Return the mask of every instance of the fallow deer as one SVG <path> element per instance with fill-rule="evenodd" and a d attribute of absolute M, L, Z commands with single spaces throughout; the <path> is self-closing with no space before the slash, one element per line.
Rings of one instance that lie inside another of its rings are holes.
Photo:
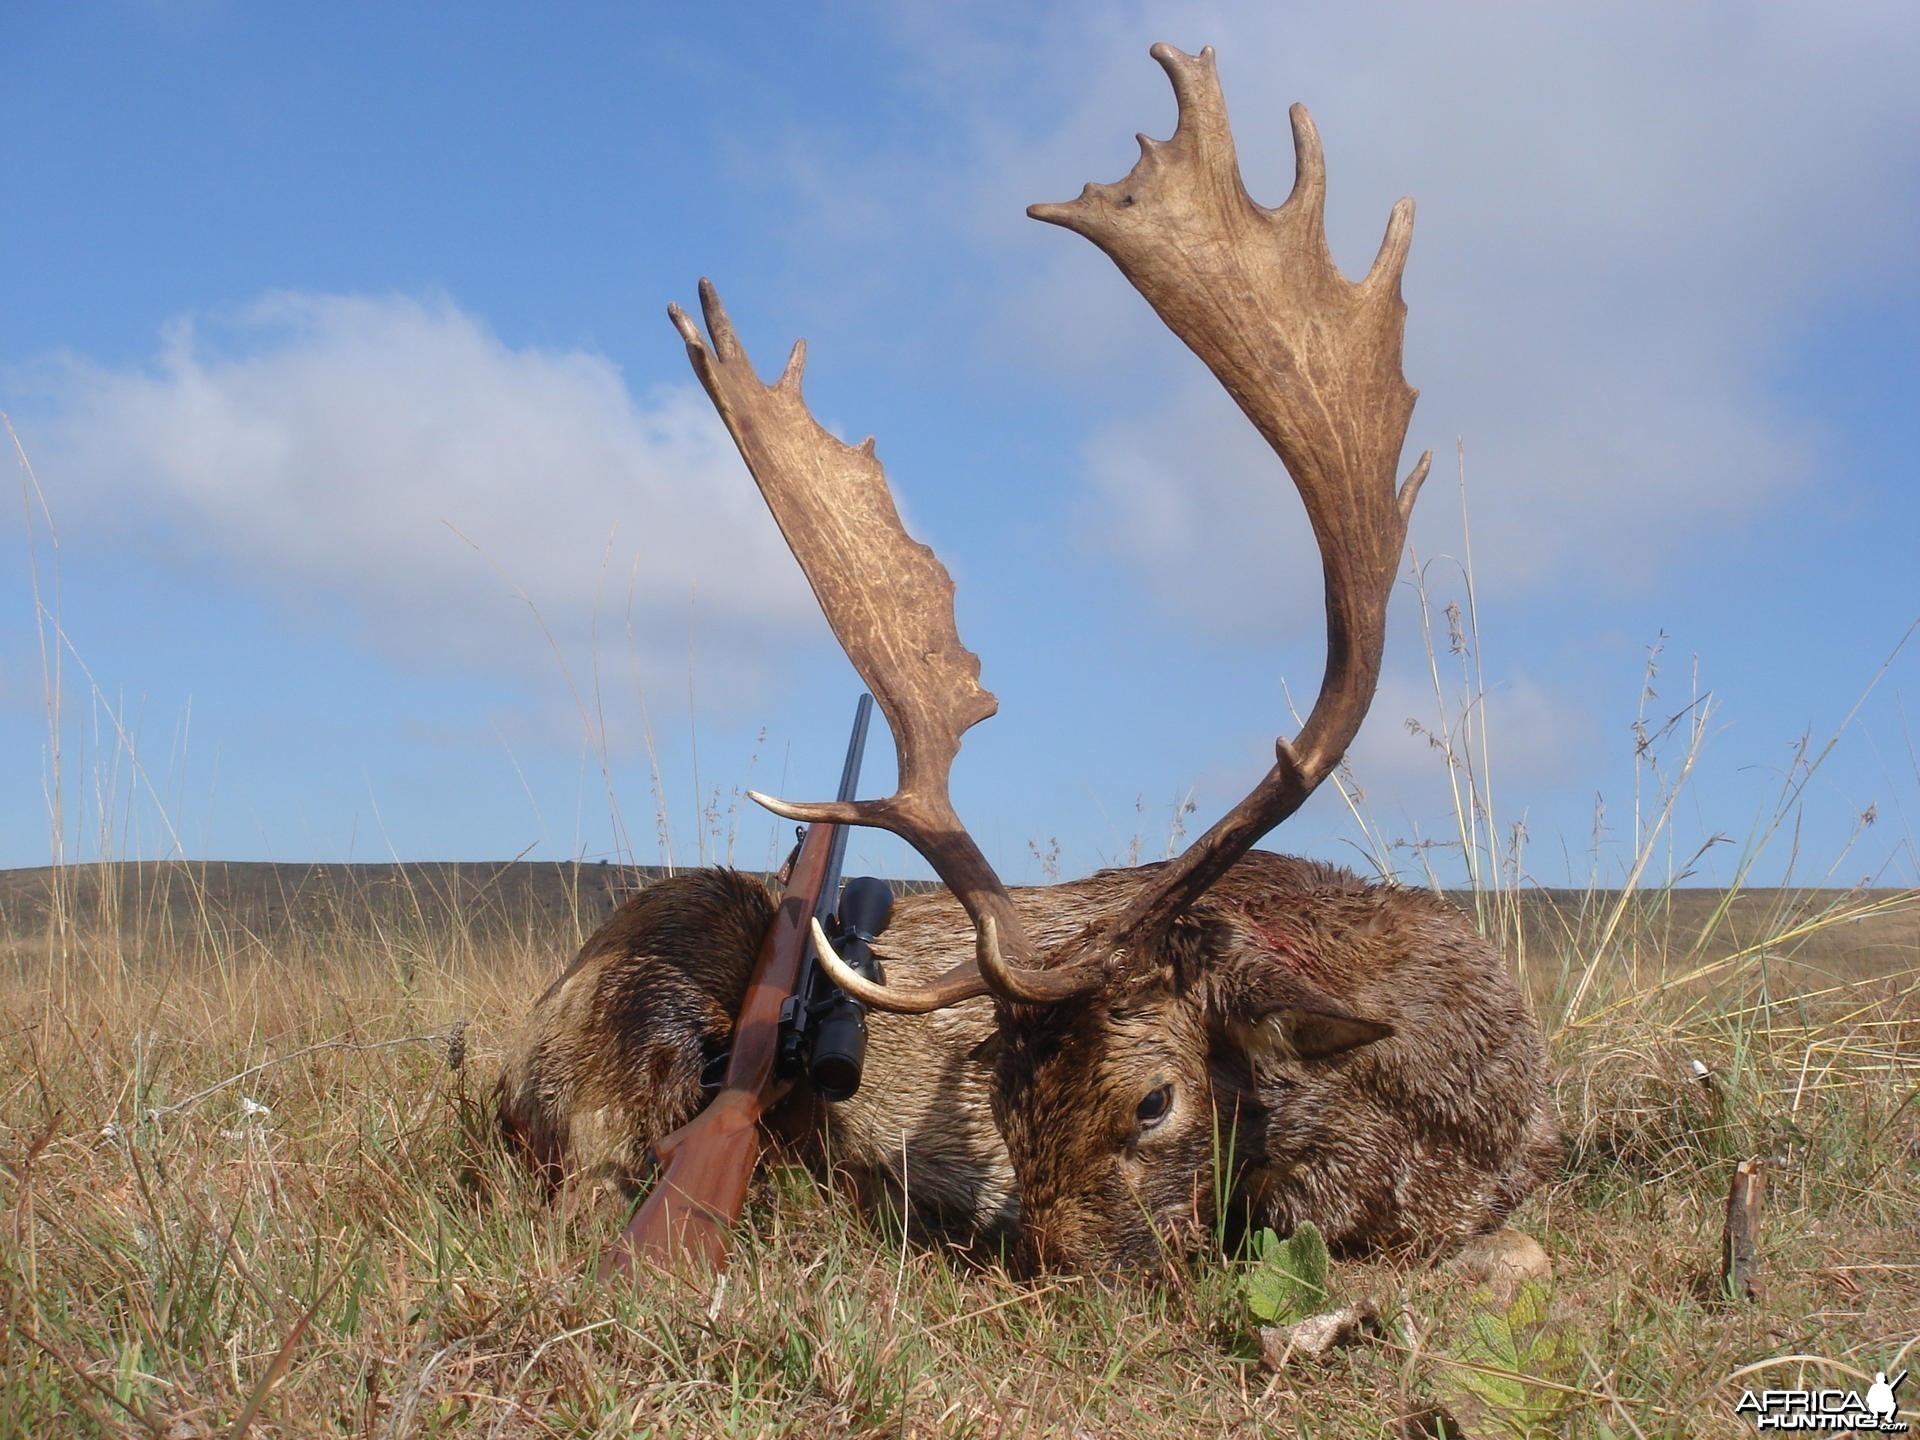
<path fill-rule="evenodd" d="M 1412 202 L 1397 203 L 1371 271 L 1357 284 L 1339 274 L 1324 238 L 1322 147 L 1305 108 L 1291 110 L 1297 180 L 1283 206 L 1263 209 L 1243 189 L 1211 49 L 1194 57 L 1162 44 L 1151 52 L 1173 82 L 1179 121 L 1169 141 L 1139 137 L 1140 159 L 1125 179 L 1028 213 L 1091 238 L 1214 374 L 1277 453 L 1301 494 L 1324 561 L 1329 658 L 1309 717 L 1252 791 L 1175 860 L 1050 887 L 1008 890 L 952 808 L 948 777 L 964 731 L 997 709 L 955 627 L 949 572 L 903 530 L 872 443 L 846 447 L 815 422 L 802 399 L 803 341 L 774 386 L 759 381 L 711 285 L 700 287 L 707 334 L 676 307 L 671 319 L 839 639 L 890 723 L 899 759 L 895 794 L 843 804 L 754 799 L 790 819 L 878 826 L 906 838 L 949 889 L 903 900 L 879 947 L 884 983 L 847 970 L 821 939 L 820 962 L 874 1012 L 865 1087 L 845 1103 L 797 1099 L 778 1126 L 803 1160 L 935 1233 L 1009 1234 L 1029 1266 L 1136 1268 L 1231 1216 L 1281 1228 L 1311 1219 L 1339 1249 L 1437 1253 L 1493 1227 L 1549 1173 L 1558 1149 L 1540 1035 L 1500 956 L 1445 899 L 1251 849 L 1331 773 L 1353 740 L 1379 681 L 1388 597 L 1428 455 L 1395 483 L 1414 398 L 1400 367 Z M 505 1129 L 554 1174 L 597 1168 L 628 1177 L 644 1172 L 646 1147 L 699 1108 L 701 1066 L 722 1049 L 772 903 L 756 881 L 706 870 L 652 886 L 615 913 L 543 998 L 509 1055 L 500 1098 Z"/>

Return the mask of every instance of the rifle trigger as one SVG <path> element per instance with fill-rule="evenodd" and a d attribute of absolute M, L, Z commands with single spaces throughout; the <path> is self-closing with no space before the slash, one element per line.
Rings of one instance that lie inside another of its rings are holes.
<path fill-rule="evenodd" d="M 699 1084 L 701 1089 L 707 1091 L 718 1090 L 724 1086 L 728 1067 L 731 1059 L 731 1050 L 723 1050 L 706 1062 L 700 1073 Z"/>

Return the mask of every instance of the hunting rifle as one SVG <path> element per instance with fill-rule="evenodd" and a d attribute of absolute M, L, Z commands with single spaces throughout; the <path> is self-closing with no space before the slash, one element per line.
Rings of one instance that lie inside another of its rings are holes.
<path fill-rule="evenodd" d="M 845 1099 L 858 1086 L 865 1045 L 864 1006 L 844 994 L 813 961 L 811 927 L 833 911 L 847 838 L 846 826 L 818 821 L 808 826 L 787 865 L 782 896 L 751 973 L 717 1093 L 692 1121 L 652 1145 L 658 1176 L 654 1188 L 599 1263 L 602 1281 L 628 1271 L 637 1257 L 669 1272 L 717 1272 L 724 1264 L 729 1231 L 738 1220 L 761 1146 L 758 1122 L 804 1072 L 827 1100 Z M 883 882 L 864 878 L 849 882 L 837 925 L 840 954 L 858 969 L 876 969 L 867 947 L 890 919 L 892 895 Z M 861 694 L 837 798 L 854 800 L 872 700 Z"/>

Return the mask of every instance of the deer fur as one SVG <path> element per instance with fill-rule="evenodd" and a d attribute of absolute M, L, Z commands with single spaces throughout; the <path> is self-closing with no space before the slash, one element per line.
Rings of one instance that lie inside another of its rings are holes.
<path fill-rule="evenodd" d="M 1439 1254 L 1493 1228 L 1551 1172 L 1558 1150 L 1539 1033 L 1501 958 L 1456 908 L 1426 892 L 1365 883 L 1332 866 L 1255 851 L 1242 858 L 1151 957 L 1129 957 L 1131 983 L 1046 1007 L 977 999 L 924 1016 L 871 1013 L 865 1083 L 848 1102 L 789 1104 L 774 1125 L 795 1157 L 871 1211 L 902 1210 L 916 1234 L 1009 1246 L 1027 1267 L 1137 1270 L 1189 1245 L 1216 1223 L 1320 1226 L 1338 1250 Z M 699 870 L 657 883 L 624 902 L 541 999 L 508 1054 L 498 1093 L 503 1129 L 552 1180 L 593 1174 L 630 1185 L 646 1176 L 648 1142 L 684 1124 L 701 1106 L 700 1069 L 723 1049 L 773 904 L 759 882 L 727 870 Z M 959 902 L 942 893 L 903 898 L 877 949 L 892 983 L 923 983 L 973 952 L 974 926 Z M 1163 867 L 1145 866 L 1009 893 L 1027 931 L 1047 949 L 1122 908 Z M 1138 1122 L 1140 1101 L 1167 1084 L 1174 1094 L 1157 1125 Z"/>

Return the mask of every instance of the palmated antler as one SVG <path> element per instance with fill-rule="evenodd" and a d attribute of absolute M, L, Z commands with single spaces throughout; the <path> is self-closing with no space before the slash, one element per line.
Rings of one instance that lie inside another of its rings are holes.
<path fill-rule="evenodd" d="M 1424 453 L 1403 485 L 1396 485 L 1398 460 L 1416 396 L 1400 372 L 1405 308 L 1400 284 L 1412 234 L 1413 204 L 1404 198 L 1395 205 L 1374 264 L 1360 283 L 1346 281 L 1332 259 L 1324 231 L 1325 164 L 1317 131 L 1304 106 L 1291 107 L 1297 178 L 1286 203 L 1272 211 L 1254 202 L 1243 187 L 1211 46 L 1195 57 L 1160 43 L 1150 52 L 1171 78 L 1179 109 L 1175 134 L 1165 142 L 1138 135 L 1141 157 L 1127 177 L 1112 185 L 1089 184 L 1073 202 L 1032 206 L 1028 215 L 1081 233 L 1105 251 L 1165 322 L 1207 365 L 1281 458 L 1303 498 L 1324 562 L 1329 655 L 1318 699 L 1297 738 L 1277 740 L 1275 765 L 1253 791 L 1201 837 L 1121 914 L 1079 945 L 1089 958 L 1163 926 L 1194 902 L 1267 832 L 1292 813 L 1338 764 L 1361 724 L 1379 680 L 1388 596 L 1401 556 L 1411 509 L 1432 457 Z"/>
<path fill-rule="evenodd" d="M 979 934 L 980 963 L 959 966 L 920 992 L 885 991 L 891 1009 L 932 1010 L 992 990 L 1010 999 L 1056 999 L 1056 977 L 1025 969 L 1033 954 L 1007 891 L 954 812 L 949 795 L 950 770 L 964 731 L 996 711 L 998 701 L 978 683 L 979 659 L 960 643 L 954 619 L 952 578 L 931 550 L 906 535 L 870 438 L 857 448 L 844 445 L 815 422 L 801 395 L 805 341 L 796 342 L 779 382 L 762 385 L 709 281 L 699 287 L 711 347 L 677 305 L 668 312 L 687 343 L 693 366 L 732 435 L 842 646 L 880 705 L 895 738 L 900 779 L 893 797 L 849 802 L 794 803 L 750 792 L 752 799 L 786 818 L 880 827 L 898 833 L 915 848 L 963 903 Z M 1005 965 L 994 946 L 1003 940 L 1021 966 Z M 850 989 L 856 987 L 835 958 L 834 972 Z"/>
<path fill-rule="evenodd" d="M 1415 398 L 1400 369 L 1405 310 L 1399 285 L 1412 233 L 1412 202 L 1398 202 L 1369 275 L 1351 283 L 1335 267 L 1323 231 L 1324 163 L 1317 133 L 1304 107 L 1292 107 L 1297 173 L 1292 195 L 1275 211 L 1254 203 L 1243 188 L 1211 48 L 1191 57 L 1162 43 L 1151 52 L 1171 78 L 1180 109 L 1175 134 L 1163 143 L 1140 135 L 1141 159 L 1120 183 L 1087 186 L 1076 201 L 1031 207 L 1029 215 L 1079 232 L 1104 249 L 1172 330 L 1205 362 L 1279 455 L 1300 492 L 1323 556 L 1329 653 L 1320 693 L 1298 737 L 1279 739 L 1271 772 L 1117 917 L 1077 938 L 1040 968 L 1005 889 L 952 810 L 947 782 L 962 732 L 997 708 L 954 628 L 952 579 L 930 551 L 904 534 L 870 441 L 853 450 L 815 424 L 799 394 L 805 344 L 797 344 L 778 385 L 760 384 L 709 285 L 701 284 L 712 349 L 680 310 L 671 311 L 697 368 L 845 649 L 886 713 L 901 758 L 898 793 L 884 800 L 809 805 L 752 797 L 785 817 L 878 826 L 906 837 L 957 895 L 977 926 L 977 957 L 920 990 L 903 993 L 862 979 L 822 945 L 821 961 L 844 989 L 877 1008 L 923 1012 L 989 991 L 1008 1000 L 1049 1003 L 1096 987 L 1116 955 L 1172 922 L 1333 771 L 1357 732 L 1379 680 L 1387 602 L 1428 455 L 1397 485 L 1398 458 Z"/>

